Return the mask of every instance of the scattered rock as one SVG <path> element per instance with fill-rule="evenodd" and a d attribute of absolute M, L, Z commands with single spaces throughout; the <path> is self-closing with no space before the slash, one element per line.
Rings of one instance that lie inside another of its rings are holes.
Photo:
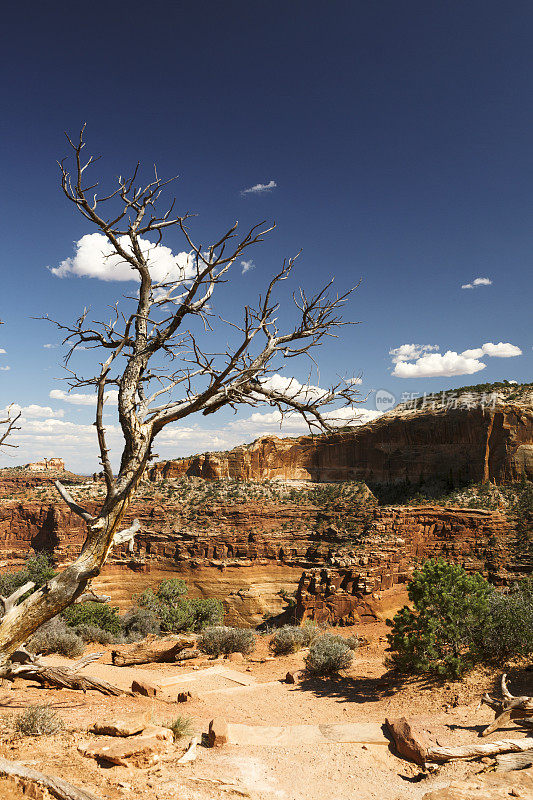
<path fill-rule="evenodd" d="M 106 720 L 94 723 L 89 729 L 90 732 L 101 735 L 120 737 L 128 737 L 142 732 L 146 727 L 146 720 L 145 715 L 137 712 L 122 715 L 111 720 Z"/>
<path fill-rule="evenodd" d="M 156 696 L 158 692 L 158 688 L 154 685 L 146 681 L 138 680 L 133 680 L 132 684 L 131 689 L 133 693 L 138 694 L 145 696 L 151 697 Z"/>
<path fill-rule="evenodd" d="M 218 746 L 222 746 L 228 742 L 228 723 L 222 718 L 215 718 L 209 722 L 208 743 L 210 747 Z"/>
<path fill-rule="evenodd" d="M 227 660 L 231 662 L 240 663 L 244 662 L 245 658 L 243 654 L 239 652 L 235 652 L 228 655 Z"/>
<path fill-rule="evenodd" d="M 385 724 L 392 737 L 397 750 L 400 755 L 420 765 L 424 765 L 427 750 L 431 743 L 426 731 L 419 725 L 412 721 L 404 717 L 392 719 L 386 719 Z"/>
<path fill-rule="evenodd" d="M 199 736 L 194 736 L 191 740 L 187 749 L 183 755 L 178 759 L 176 763 L 180 765 L 186 764 L 196 760 L 197 753 L 196 750 L 200 740 Z"/>
<path fill-rule="evenodd" d="M 299 670 L 293 670 L 287 672 L 285 678 L 285 682 L 288 684 L 296 684 L 303 671 Z"/>
<path fill-rule="evenodd" d="M 173 735 L 170 730 L 156 726 L 146 726 L 142 735 L 123 738 L 103 737 L 86 745 L 80 745 L 78 749 L 80 753 L 88 757 L 122 766 L 134 766 L 140 768 L 146 768 L 154 765 L 168 752 Z"/>
<path fill-rule="evenodd" d="M 179 703 L 183 703 L 188 701 L 190 694 L 189 692 L 179 692 L 177 696 L 177 702 Z"/>

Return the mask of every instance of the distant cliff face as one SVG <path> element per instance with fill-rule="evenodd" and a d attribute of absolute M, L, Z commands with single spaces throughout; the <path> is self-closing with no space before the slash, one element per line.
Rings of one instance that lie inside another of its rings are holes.
<path fill-rule="evenodd" d="M 418 483 L 436 478 L 450 480 L 455 483 L 489 481 L 499 483 L 533 477 L 533 411 L 531 405 L 505 402 L 492 407 L 416 409 L 411 411 L 401 408 L 359 428 L 327 436 L 308 436 L 292 439 L 265 437 L 227 452 L 211 453 L 156 464 L 150 471 L 150 479 L 177 478 L 187 475 L 209 479 L 228 478 L 243 480 L 260 480 L 277 478 L 322 481 L 358 480 L 371 484 Z"/>

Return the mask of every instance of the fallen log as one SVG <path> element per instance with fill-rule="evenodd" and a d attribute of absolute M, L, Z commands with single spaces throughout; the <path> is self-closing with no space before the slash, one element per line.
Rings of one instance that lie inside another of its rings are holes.
<path fill-rule="evenodd" d="M 182 651 L 189 650 L 196 641 L 196 635 L 184 635 L 176 639 L 159 639 L 153 637 L 145 641 L 113 650 L 111 655 L 113 666 L 128 666 L 147 663 L 171 663 L 180 660 Z"/>
<path fill-rule="evenodd" d="M 496 772 L 508 772 L 527 768 L 533 766 L 533 751 L 524 751 L 526 752 L 504 754 L 496 756 Z"/>
<path fill-rule="evenodd" d="M 19 779 L 24 784 L 33 784 L 47 790 L 52 796 L 58 800 L 101 800 L 96 795 L 83 789 L 78 788 L 63 779 L 52 777 L 38 771 L 25 766 L 19 762 L 12 762 L 0 757 L 0 776 L 5 776 Z"/>
<path fill-rule="evenodd" d="M 426 762 L 443 763 L 457 759 L 473 759 L 497 755 L 505 753 L 515 753 L 529 751 L 533 750 L 533 738 L 529 737 L 518 740 L 508 739 L 480 744 L 476 743 L 462 746 L 448 747 L 433 746 L 428 748 L 426 754 Z"/>
<path fill-rule="evenodd" d="M 95 690 L 109 696 L 133 695 L 130 691 L 121 689 L 105 681 L 99 680 L 85 675 L 79 674 L 79 670 L 100 657 L 103 653 L 90 653 L 82 658 L 71 667 L 54 667 L 45 665 L 37 661 L 29 663 L 19 663 L 11 662 L 0 669 L 0 677 L 11 681 L 18 677 L 36 681 L 46 688 L 65 688 L 84 691 Z"/>

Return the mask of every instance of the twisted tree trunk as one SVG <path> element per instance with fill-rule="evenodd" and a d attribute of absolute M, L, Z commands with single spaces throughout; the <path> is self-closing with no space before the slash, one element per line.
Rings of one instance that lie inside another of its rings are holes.
<path fill-rule="evenodd" d="M 133 485 L 129 492 L 118 500 L 100 516 L 94 518 L 78 506 L 75 511 L 86 520 L 88 532 L 80 554 L 75 561 L 20 603 L 9 608 L 0 622 L 0 666 L 5 665 L 13 652 L 23 645 L 38 628 L 77 600 L 85 591 L 90 580 L 99 574 L 114 543 L 115 536 L 120 532 L 122 520 L 127 510 L 134 487 Z M 68 501 L 71 508 L 76 505 L 73 501 Z"/>

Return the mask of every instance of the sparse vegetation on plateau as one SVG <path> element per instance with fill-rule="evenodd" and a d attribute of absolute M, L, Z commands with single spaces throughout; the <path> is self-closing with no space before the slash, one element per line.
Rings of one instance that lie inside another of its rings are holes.
<path fill-rule="evenodd" d="M 175 741 L 179 740 L 179 739 L 192 734 L 193 730 L 192 722 L 190 718 L 182 716 L 178 716 L 164 725 L 164 726 L 172 731 Z"/>
<path fill-rule="evenodd" d="M 60 615 L 52 619 L 40 627 L 30 639 L 28 643 L 28 651 L 45 655 L 52 653 L 56 653 L 67 657 L 74 658 L 81 655 L 85 648 L 84 640 L 72 628 L 67 625 L 65 621 Z"/>
<path fill-rule="evenodd" d="M 303 626 L 286 625 L 275 631 L 270 640 L 269 647 L 271 651 L 274 655 L 284 655 L 296 652 L 301 649 L 308 646 L 316 639 L 319 634 L 318 627 L 311 623 L 304 623 Z"/>
<path fill-rule="evenodd" d="M 203 652 L 209 655 L 217 657 L 222 654 L 227 655 L 233 653 L 241 653 L 248 656 L 255 649 L 256 641 L 256 635 L 250 630 L 224 626 L 211 626 L 204 629 L 198 641 L 198 648 Z"/>
<path fill-rule="evenodd" d="M 156 590 L 148 589 L 135 598 L 138 606 L 152 612 L 158 620 L 161 631 L 175 633 L 183 631 L 200 631 L 207 626 L 220 625 L 223 621 L 223 610 L 221 602 L 212 598 L 190 598 L 186 597 L 187 589 L 185 582 L 179 579 L 170 579 L 160 583 Z"/>
<path fill-rule="evenodd" d="M 63 729 L 64 725 L 63 721 L 56 711 L 48 705 L 30 705 L 23 712 L 16 716 L 12 721 L 14 731 L 24 736 L 32 736 L 49 735 L 57 733 Z"/>
<path fill-rule="evenodd" d="M 305 663 L 306 671 L 309 676 L 314 677 L 333 675 L 342 670 L 348 669 L 351 665 L 354 657 L 355 642 L 353 639 L 349 642 L 341 636 L 330 634 L 324 634 L 312 642 L 308 653 L 305 659 Z"/>
<path fill-rule="evenodd" d="M 118 607 L 113 607 L 105 603 L 89 601 L 78 604 L 71 605 L 61 613 L 68 625 L 76 630 L 81 626 L 91 626 L 105 631 L 114 636 L 120 636 L 122 629 Z"/>

